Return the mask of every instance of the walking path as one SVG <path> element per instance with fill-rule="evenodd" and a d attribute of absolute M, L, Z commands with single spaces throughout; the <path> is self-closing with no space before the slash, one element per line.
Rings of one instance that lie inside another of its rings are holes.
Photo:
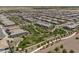
<path fill-rule="evenodd" d="M 63 38 L 60 39 L 63 40 L 73 37 L 75 35 L 76 35 L 77 32 L 74 32 L 73 34 L 67 37 Z M 46 46 L 48 44 L 44 45 L 31 52 L 32 53 L 36 52 L 43 48 L 43 46 Z M 55 44 L 55 42 L 61 40 L 59 39 L 53 41 Z M 50 43 L 52 43 L 51 41 Z"/>

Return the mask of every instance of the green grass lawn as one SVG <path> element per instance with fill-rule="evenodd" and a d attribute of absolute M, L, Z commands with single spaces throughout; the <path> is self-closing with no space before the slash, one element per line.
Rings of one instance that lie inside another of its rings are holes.
<path fill-rule="evenodd" d="M 61 35 L 66 34 L 66 31 L 62 28 L 58 28 L 54 30 L 53 34 L 56 35 Z"/>
<path fill-rule="evenodd" d="M 65 30 L 61 28 L 57 28 L 53 33 L 52 35 L 52 32 L 50 32 L 46 29 L 42 27 L 32 24 L 31 24 L 27 26 L 26 25 L 25 30 L 28 30 L 31 34 L 27 36 L 23 36 L 23 41 L 21 41 L 18 47 L 21 48 L 25 48 L 33 45 L 39 43 L 43 41 L 45 41 L 44 37 L 45 38 L 47 38 L 53 35 L 57 35 L 58 34 L 63 35 L 61 34 L 66 34 L 66 31 Z"/>
<path fill-rule="evenodd" d="M 46 29 L 37 25 L 31 24 L 27 26 L 26 25 L 25 30 L 26 30 L 30 32 L 31 34 L 27 36 L 23 36 L 23 41 L 21 41 L 18 47 L 21 48 L 25 48 L 33 45 L 39 43 L 43 41 L 45 41 L 44 37 L 45 38 L 47 38 L 54 35 L 58 35 L 59 33 L 59 35 L 66 34 L 66 32 L 63 28 L 59 28 L 55 29 L 55 31 L 54 32 L 50 32 Z"/>
<path fill-rule="evenodd" d="M 26 27 L 26 31 L 27 29 L 30 33 L 31 31 L 31 35 L 25 36 L 24 35 L 23 40 L 19 45 L 20 48 L 25 48 L 38 43 L 44 41 L 44 38 L 47 37 L 47 33 L 44 33 L 47 31 L 45 29 L 38 27 L 40 26 L 35 26 L 34 24 L 35 27 L 32 26 L 34 25 L 28 25 L 28 27 Z"/>
<path fill-rule="evenodd" d="M 40 35 L 34 36 L 36 35 L 31 35 L 29 36 L 28 36 L 22 39 L 24 40 L 20 43 L 19 47 L 22 48 L 24 48 L 35 44 L 40 42 L 44 40 L 40 37 L 38 36 Z"/>

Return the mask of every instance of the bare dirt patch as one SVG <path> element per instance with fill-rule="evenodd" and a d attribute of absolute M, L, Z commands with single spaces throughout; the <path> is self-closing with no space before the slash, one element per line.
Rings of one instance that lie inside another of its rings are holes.
<path fill-rule="evenodd" d="M 56 48 L 54 47 L 58 47 L 63 44 L 64 48 L 69 52 L 71 49 L 75 51 L 77 53 L 79 53 L 79 40 L 76 40 L 76 37 L 79 37 L 79 33 L 74 36 L 65 40 L 63 40 L 59 42 L 54 44 L 54 45 L 42 50 L 35 52 L 38 53 L 45 53 L 49 51 L 52 51 Z"/>

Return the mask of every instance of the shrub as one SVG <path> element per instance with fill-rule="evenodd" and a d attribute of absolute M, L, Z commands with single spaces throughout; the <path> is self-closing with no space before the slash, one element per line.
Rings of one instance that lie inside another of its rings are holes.
<path fill-rule="evenodd" d="M 69 53 L 74 53 L 74 50 L 70 50 Z"/>
<path fill-rule="evenodd" d="M 48 51 L 47 53 L 52 53 L 52 51 Z"/>
<path fill-rule="evenodd" d="M 57 53 L 59 50 L 59 48 L 57 47 L 54 49 Z"/>
<path fill-rule="evenodd" d="M 61 45 L 60 48 L 63 48 L 63 45 Z"/>
<path fill-rule="evenodd" d="M 68 50 L 64 49 L 63 48 L 62 53 L 67 53 L 67 51 Z"/>
<path fill-rule="evenodd" d="M 77 37 L 76 38 L 77 41 L 79 38 Z"/>

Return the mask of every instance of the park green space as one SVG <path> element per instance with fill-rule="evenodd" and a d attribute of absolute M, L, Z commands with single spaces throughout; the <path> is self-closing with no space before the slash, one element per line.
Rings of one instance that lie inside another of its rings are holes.
<path fill-rule="evenodd" d="M 31 34 L 27 36 L 23 36 L 22 39 L 23 37 L 23 41 L 20 42 L 19 47 L 21 48 L 25 48 L 30 46 L 36 44 L 45 40 L 44 38 L 48 37 L 49 34 L 47 30 L 41 27 L 34 25 L 30 24 L 32 25 L 25 26 L 27 27 L 25 29 L 29 31 Z"/>
<path fill-rule="evenodd" d="M 30 35 L 21 37 L 23 38 L 23 41 L 21 41 L 18 47 L 21 48 L 25 48 L 33 45 L 41 42 L 47 40 L 44 38 L 47 38 L 51 36 L 53 37 L 53 35 L 58 36 L 56 35 L 61 35 L 66 34 L 66 31 L 62 28 L 56 28 L 53 32 L 49 32 L 46 28 L 38 26 L 38 25 L 31 24 L 27 26 L 26 25 L 25 30 L 26 30 L 30 32 Z"/>
<path fill-rule="evenodd" d="M 58 35 L 63 35 L 67 33 L 65 30 L 66 29 L 60 28 L 56 28 L 53 33 L 56 37 Z"/>

